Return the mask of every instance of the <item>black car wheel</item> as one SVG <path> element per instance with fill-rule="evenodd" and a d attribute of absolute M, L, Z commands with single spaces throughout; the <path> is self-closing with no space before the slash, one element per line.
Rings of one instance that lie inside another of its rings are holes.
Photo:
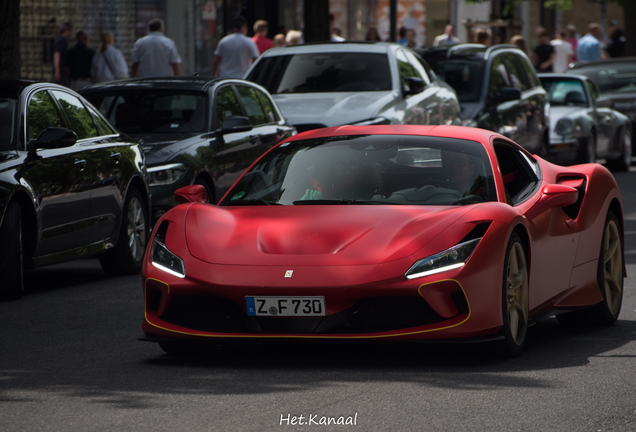
<path fill-rule="evenodd" d="M 117 245 L 115 248 L 100 256 L 100 262 L 104 270 L 108 273 L 116 275 L 126 275 L 135 274 L 140 271 L 142 266 L 149 229 L 148 212 L 140 193 L 137 189 L 132 188 L 129 192 L 124 205 L 121 228 Z"/>
<path fill-rule="evenodd" d="M 632 146 L 631 135 L 630 130 L 624 129 L 619 142 L 620 155 L 617 159 L 609 160 L 608 163 L 608 168 L 614 171 L 627 171 L 631 165 L 632 153 Z"/>
<path fill-rule="evenodd" d="M 3 280 L 0 286 L 0 298 L 5 299 L 19 299 L 22 295 L 24 290 L 23 273 L 23 248 L 21 218 L 21 210 L 19 204 L 12 202 L 8 205 L 0 229 L 0 272 Z"/>
<path fill-rule="evenodd" d="M 501 333 L 504 339 L 499 341 L 498 348 L 499 354 L 505 357 L 515 357 L 520 355 L 525 345 L 529 311 L 529 294 L 528 269 L 525 248 L 518 234 L 513 232 L 508 243 L 504 267 L 502 294 L 502 301 L 503 325 Z"/>
<path fill-rule="evenodd" d="M 577 159 L 577 163 L 581 164 L 586 163 L 594 163 L 596 160 L 596 138 L 592 132 L 588 137 L 579 139 L 579 146 Z"/>

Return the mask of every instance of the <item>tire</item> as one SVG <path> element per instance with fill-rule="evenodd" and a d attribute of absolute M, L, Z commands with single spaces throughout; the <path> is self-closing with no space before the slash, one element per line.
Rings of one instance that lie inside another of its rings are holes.
<path fill-rule="evenodd" d="M 516 357 L 521 354 L 525 345 L 528 325 L 529 307 L 529 289 L 527 259 L 525 249 L 520 237 L 517 233 L 513 233 L 508 243 L 504 265 L 504 269 L 501 302 L 503 318 L 503 326 L 500 334 L 505 338 L 498 342 L 497 349 L 500 356 L 507 357 Z"/>
<path fill-rule="evenodd" d="M 594 163 L 596 160 L 596 140 L 595 135 L 591 132 L 587 138 L 581 138 L 579 141 L 579 147 L 577 157 L 577 164 Z"/>
<path fill-rule="evenodd" d="M 121 227 L 116 247 L 100 256 L 100 262 L 104 270 L 108 273 L 114 275 L 130 275 L 140 273 L 142 266 L 147 240 L 149 236 L 149 221 L 148 210 L 140 193 L 137 189 L 131 187 L 124 203 Z"/>
<path fill-rule="evenodd" d="M 618 318 L 622 304 L 623 288 L 622 236 L 620 232 L 618 218 L 611 210 L 607 216 L 604 227 L 597 271 L 597 280 L 599 288 L 603 297 L 602 301 L 590 309 L 575 311 L 555 316 L 562 325 L 574 325 L 578 326 L 585 325 L 607 326 L 613 324 Z"/>
<path fill-rule="evenodd" d="M 625 128 L 621 136 L 620 141 L 620 147 L 621 153 L 619 158 L 608 161 L 608 168 L 613 171 L 627 171 L 631 165 L 632 153 L 632 147 L 631 134 L 629 130 Z"/>
<path fill-rule="evenodd" d="M 0 230 L 0 274 L 2 274 L 2 282 L 0 285 L 0 298 L 7 300 L 14 300 L 22 297 L 24 290 L 23 265 L 23 243 L 21 217 L 21 209 L 18 203 L 12 201 L 8 206 L 4 216 Z"/>
<path fill-rule="evenodd" d="M 609 211 L 605 222 L 597 272 L 597 279 L 603 298 L 601 302 L 591 309 L 587 311 L 588 320 L 590 324 L 605 326 L 613 324 L 619 316 L 622 304 L 623 292 L 623 254 L 622 235 L 620 231 L 620 225 L 617 216 L 611 211 Z"/>
<path fill-rule="evenodd" d="M 214 203 L 214 194 L 213 189 L 208 180 L 202 177 L 198 177 L 194 182 L 193 185 L 200 185 L 204 187 L 206 191 L 207 199 L 207 203 Z"/>

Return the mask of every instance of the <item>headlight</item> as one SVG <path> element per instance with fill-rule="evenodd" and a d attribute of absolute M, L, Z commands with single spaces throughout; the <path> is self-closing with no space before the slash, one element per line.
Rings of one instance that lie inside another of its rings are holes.
<path fill-rule="evenodd" d="M 357 126 L 374 125 L 386 125 L 390 124 L 390 120 L 386 118 L 382 117 L 378 117 L 376 118 L 367 120 L 352 124 L 353 125 Z"/>
<path fill-rule="evenodd" d="M 185 278 L 185 270 L 183 260 L 171 252 L 156 236 L 153 240 L 151 252 L 151 260 L 154 267 L 180 278 Z"/>
<path fill-rule="evenodd" d="M 561 118 L 557 123 L 555 127 L 555 132 L 559 135 L 563 137 L 568 137 L 572 135 L 574 131 L 574 121 L 569 118 Z"/>
<path fill-rule="evenodd" d="M 187 168 L 182 164 L 176 163 L 174 164 L 151 167 L 147 168 L 149 186 L 165 185 L 172 184 L 181 179 L 187 170 Z"/>
<path fill-rule="evenodd" d="M 470 257 L 482 237 L 456 245 L 442 252 L 418 261 L 404 274 L 406 279 L 414 279 L 462 267 Z"/>

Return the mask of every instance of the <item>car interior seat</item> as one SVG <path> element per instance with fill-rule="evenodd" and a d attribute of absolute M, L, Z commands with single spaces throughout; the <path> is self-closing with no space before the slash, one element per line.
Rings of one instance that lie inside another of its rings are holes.
<path fill-rule="evenodd" d="M 585 96 L 579 91 L 571 91 L 566 94 L 564 101 L 567 104 L 586 104 Z"/>

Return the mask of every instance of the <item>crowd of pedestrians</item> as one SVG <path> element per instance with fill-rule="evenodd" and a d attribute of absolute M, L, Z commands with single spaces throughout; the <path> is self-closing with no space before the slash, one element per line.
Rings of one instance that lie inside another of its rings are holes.
<path fill-rule="evenodd" d="M 180 66 L 181 60 L 174 41 L 164 35 L 164 22 L 160 19 L 152 19 L 148 26 L 149 33 L 135 42 L 132 52 L 132 65 L 130 74 L 123 53 L 114 46 L 115 40 L 112 31 L 101 34 L 102 45 L 97 52 L 88 46 L 89 36 L 82 30 L 75 34 L 76 42 L 72 49 L 68 50 L 68 41 L 74 29 L 70 23 L 61 24 L 59 37 L 55 40 L 52 73 L 54 82 L 79 90 L 89 84 L 131 77 L 176 76 L 181 74 Z M 572 24 L 555 32 L 553 40 L 543 27 L 535 28 L 535 36 L 538 43 L 529 50 L 526 40 L 518 34 L 509 39 L 509 43 L 516 45 L 532 59 L 538 72 L 564 72 L 571 63 L 579 61 L 596 61 L 611 57 L 625 56 L 625 32 L 613 19 L 605 37 L 600 24 L 590 23 L 585 34 L 580 38 Z M 220 40 L 215 51 L 211 71 L 213 75 L 225 78 L 242 78 L 257 57 L 270 48 L 303 44 L 302 31 L 281 29 L 271 40 L 268 36 L 269 28 L 267 21 L 257 19 L 252 28 L 254 34 L 251 38 L 247 36 L 248 30 L 247 19 L 238 15 L 232 22 L 232 32 Z M 435 37 L 432 46 L 437 47 L 461 42 L 455 33 L 455 26 L 447 24 L 443 33 Z M 401 27 L 398 32 L 398 43 L 411 48 L 421 48 L 416 39 L 417 34 L 414 29 Z M 492 42 L 493 36 L 488 28 L 476 28 L 470 39 L 475 42 L 489 47 Z M 331 42 L 344 42 L 341 30 L 333 25 L 333 16 L 330 16 L 331 32 Z M 370 26 L 365 37 L 366 41 L 381 41 L 377 28 Z M 495 44 L 504 42 L 503 34 L 495 34 L 494 39 Z"/>

